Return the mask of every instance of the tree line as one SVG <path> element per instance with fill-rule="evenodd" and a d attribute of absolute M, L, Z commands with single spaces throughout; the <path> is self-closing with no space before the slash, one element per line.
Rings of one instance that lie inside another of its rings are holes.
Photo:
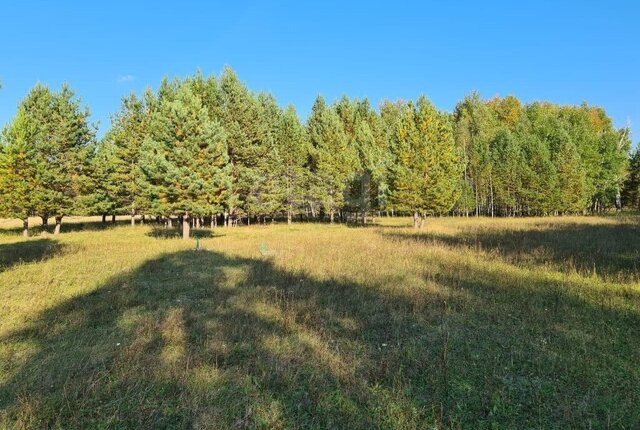
<path fill-rule="evenodd" d="M 306 121 L 301 121 L 292 105 L 282 108 L 271 94 L 252 92 L 228 67 L 218 76 L 193 75 L 182 79 L 164 79 L 156 90 L 126 96 L 103 139 L 97 139 L 95 128 L 89 122 L 89 111 L 66 84 L 58 92 L 38 83 L 20 103 L 15 116 L 3 129 L 0 139 L 0 215 L 22 219 L 28 236 L 28 216 L 40 216 L 44 224 L 53 216 L 58 234 L 64 216 L 74 214 L 112 216 L 129 214 L 132 220 L 149 218 L 173 227 L 173 221 L 181 222 L 185 239 L 191 227 L 246 224 L 276 219 L 368 222 L 372 214 L 413 214 L 415 226 L 421 226 L 426 215 L 459 215 L 518 216 L 596 213 L 621 205 L 621 198 L 637 206 L 640 159 L 637 152 L 631 163 L 637 175 L 629 171 L 630 138 L 628 129 L 616 129 L 603 109 L 586 105 L 564 106 L 543 102 L 523 104 L 513 96 L 483 100 L 475 92 L 463 98 L 452 114 L 438 109 L 423 95 L 412 101 L 383 101 L 377 110 L 367 100 L 343 97 L 330 105 L 319 95 Z"/>

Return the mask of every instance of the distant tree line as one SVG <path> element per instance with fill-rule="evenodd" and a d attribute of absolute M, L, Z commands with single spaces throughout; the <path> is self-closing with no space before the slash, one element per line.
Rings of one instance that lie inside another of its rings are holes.
<path fill-rule="evenodd" d="M 597 213 L 620 205 L 622 197 L 630 205 L 639 206 L 640 158 L 637 151 L 629 163 L 630 140 L 628 129 L 616 129 L 604 110 L 586 105 L 564 106 L 540 102 L 524 104 L 513 96 L 483 100 L 475 93 L 464 98 L 451 114 L 437 109 L 424 95 L 413 101 L 382 102 L 377 110 L 367 100 L 344 97 L 330 105 L 319 95 L 306 122 L 301 121 L 292 105 L 282 109 L 271 94 L 251 92 L 228 67 L 218 77 L 199 74 L 182 79 L 163 80 L 156 91 L 125 97 L 104 138 L 96 140 L 95 128 L 89 124 L 89 112 L 66 84 L 57 93 L 38 83 L 19 105 L 15 117 L 3 128 L 0 145 L 0 215 L 22 219 L 27 236 L 29 215 L 55 219 L 57 234 L 64 216 L 72 214 L 114 216 L 123 214 L 167 224 L 179 221 L 187 238 L 191 227 L 246 224 L 276 219 L 366 222 L 374 214 L 412 214 L 415 226 L 421 226 L 426 215 L 460 215 L 517 216 Z"/>

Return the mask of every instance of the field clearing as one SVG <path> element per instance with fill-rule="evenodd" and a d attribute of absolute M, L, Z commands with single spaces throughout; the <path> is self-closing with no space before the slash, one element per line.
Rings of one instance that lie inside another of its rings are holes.
<path fill-rule="evenodd" d="M 194 252 L 195 241 L 181 241 L 178 233 L 149 225 L 130 227 L 125 216 L 115 225 L 100 223 L 98 218 L 65 218 L 61 235 L 38 234 L 23 240 L 18 221 L 0 220 L 0 428 L 611 428 L 638 428 L 640 413 L 640 216 L 509 219 L 429 218 L 422 230 L 411 229 L 407 218 L 378 219 L 379 224 L 367 227 L 309 224 L 255 226 L 194 231 L 203 250 Z M 263 242 L 269 255 L 259 253 Z"/>

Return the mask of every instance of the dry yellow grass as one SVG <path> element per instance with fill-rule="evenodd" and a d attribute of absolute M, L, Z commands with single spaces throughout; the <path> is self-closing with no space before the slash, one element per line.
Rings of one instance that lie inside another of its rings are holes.
<path fill-rule="evenodd" d="M 509 219 L 435 218 L 421 232 L 407 227 L 409 219 L 380 219 L 380 224 L 366 228 L 307 224 L 241 227 L 197 232 L 203 251 L 194 251 L 195 241 L 184 242 L 153 226 L 101 225 L 97 219 L 65 219 L 64 234 L 20 238 L 17 221 L 0 221 L 0 361 L 0 426 L 22 428 L 62 427 L 145 428 L 301 428 L 552 427 L 631 428 L 640 421 L 640 287 L 638 274 L 640 230 L 638 217 Z M 269 256 L 259 254 L 262 242 L 268 246 Z"/>

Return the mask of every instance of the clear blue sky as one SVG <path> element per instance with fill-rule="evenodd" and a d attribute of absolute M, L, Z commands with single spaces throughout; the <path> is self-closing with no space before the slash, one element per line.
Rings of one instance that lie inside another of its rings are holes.
<path fill-rule="evenodd" d="M 343 94 L 368 98 L 376 105 L 381 99 L 414 98 L 422 92 L 443 109 L 451 110 L 464 94 L 476 89 L 485 97 L 513 94 L 526 101 L 543 99 L 559 103 L 588 103 L 604 107 L 620 127 L 631 123 L 634 143 L 640 139 L 640 4 L 632 1 L 560 1 L 502 2 L 392 2 L 384 3 L 339 1 L 235 2 L 119 2 L 35 2 L 25 1 L 5 2 L 0 8 L 3 18 L 0 27 L 0 124 L 12 118 L 17 103 L 38 80 L 56 87 L 66 80 L 91 108 L 93 121 L 100 121 L 100 136 L 105 131 L 122 95 L 158 84 L 162 77 L 190 74 L 200 68 L 205 73 L 217 73 L 228 63 L 252 89 L 271 91 L 283 105 L 293 103 L 304 118 L 318 92 L 331 101 Z"/>

